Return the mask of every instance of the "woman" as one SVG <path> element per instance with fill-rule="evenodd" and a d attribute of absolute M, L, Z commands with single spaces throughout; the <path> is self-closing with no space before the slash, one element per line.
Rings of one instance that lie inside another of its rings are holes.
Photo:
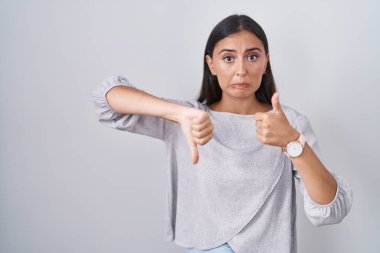
<path fill-rule="evenodd" d="M 113 128 L 150 136 L 164 141 L 167 149 L 169 163 L 166 220 L 166 239 L 186 248 L 188 252 L 234 252 L 239 253 L 262 252 L 296 252 L 296 207 L 295 182 L 304 196 L 304 210 L 310 221 L 317 226 L 339 223 L 350 211 L 352 203 L 352 191 L 348 183 L 336 174 L 327 170 L 321 161 L 316 136 L 307 117 L 291 107 L 279 103 L 279 98 L 270 66 L 268 44 L 265 33 L 257 23 L 246 15 L 231 15 L 218 23 L 211 33 L 206 46 L 204 61 L 204 75 L 200 95 L 197 100 L 185 101 L 155 97 L 135 87 L 123 76 L 114 76 L 107 79 L 92 93 L 100 122 Z"/>

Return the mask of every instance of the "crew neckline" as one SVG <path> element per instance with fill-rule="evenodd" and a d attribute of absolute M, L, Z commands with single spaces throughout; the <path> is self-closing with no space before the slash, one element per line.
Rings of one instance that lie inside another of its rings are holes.
<path fill-rule="evenodd" d="M 255 118 L 255 114 L 240 114 L 229 112 L 225 112 L 215 111 L 210 108 L 209 105 L 205 104 L 204 105 L 208 111 L 212 114 L 217 115 L 219 115 L 224 116 L 222 115 L 228 116 L 232 116 L 246 118 Z M 271 112 L 273 111 L 273 107 L 271 110 L 264 112 L 266 113 Z"/>

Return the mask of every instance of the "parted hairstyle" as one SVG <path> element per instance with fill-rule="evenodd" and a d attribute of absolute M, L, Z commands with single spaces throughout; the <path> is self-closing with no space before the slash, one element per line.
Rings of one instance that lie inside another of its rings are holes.
<path fill-rule="evenodd" d="M 206 61 L 206 55 L 212 57 L 215 46 L 217 42 L 234 33 L 240 32 L 242 30 L 251 32 L 261 40 L 264 46 L 266 55 L 269 51 L 267 38 L 260 25 L 248 16 L 235 14 L 227 17 L 221 21 L 215 26 L 210 35 L 207 42 L 204 54 L 204 67 L 202 84 L 200 93 L 197 99 L 200 103 L 204 103 L 209 105 L 222 99 L 222 91 L 218 82 L 217 77 L 212 75 L 210 70 Z M 265 104 L 271 104 L 272 95 L 276 92 L 276 87 L 271 68 L 270 62 L 269 60 L 259 88 L 255 93 L 255 95 L 258 101 Z"/>

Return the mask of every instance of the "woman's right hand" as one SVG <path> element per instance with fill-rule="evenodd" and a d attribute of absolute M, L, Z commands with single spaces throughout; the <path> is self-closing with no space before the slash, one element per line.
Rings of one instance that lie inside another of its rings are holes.
<path fill-rule="evenodd" d="M 191 108 L 185 108 L 181 110 L 178 116 L 178 122 L 181 126 L 182 131 L 185 137 L 190 149 L 192 157 L 192 162 L 193 164 L 197 163 L 199 159 L 199 155 L 197 147 L 197 144 L 203 145 L 207 143 L 211 139 L 213 135 L 213 125 L 210 118 L 208 113 L 202 110 Z"/>

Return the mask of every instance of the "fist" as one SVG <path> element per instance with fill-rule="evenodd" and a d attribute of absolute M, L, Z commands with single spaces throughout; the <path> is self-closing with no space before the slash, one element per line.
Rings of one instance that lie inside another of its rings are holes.
<path fill-rule="evenodd" d="M 271 101 L 273 108 L 273 112 L 268 112 L 264 113 L 262 112 L 258 112 L 254 115 L 256 124 L 256 133 L 258 140 L 264 144 L 281 147 L 285 147 L 289 142 L 297 140 L 299 136 L 299 132 L 291 126 L 284 112 L 283 111 L 279 102 L 279 96 L 277 92 L 273 94 Z"/>
<path fill-rule="evenodd" d="M 191 108 L 186 108 L 180 112 L 179 119 L 179 123 L 181 126 L 182 131 L 185 137 L 189 147 L 191 153 L 192 159 L 193 164 L 197 163 L 199 159 L 199 155 L 197 147 L 197 144 L 203 145 L 207 143 L 211 139 L 213 135 L 213 125 L 210 118 L 208 113 L 202 110 Z"/>

